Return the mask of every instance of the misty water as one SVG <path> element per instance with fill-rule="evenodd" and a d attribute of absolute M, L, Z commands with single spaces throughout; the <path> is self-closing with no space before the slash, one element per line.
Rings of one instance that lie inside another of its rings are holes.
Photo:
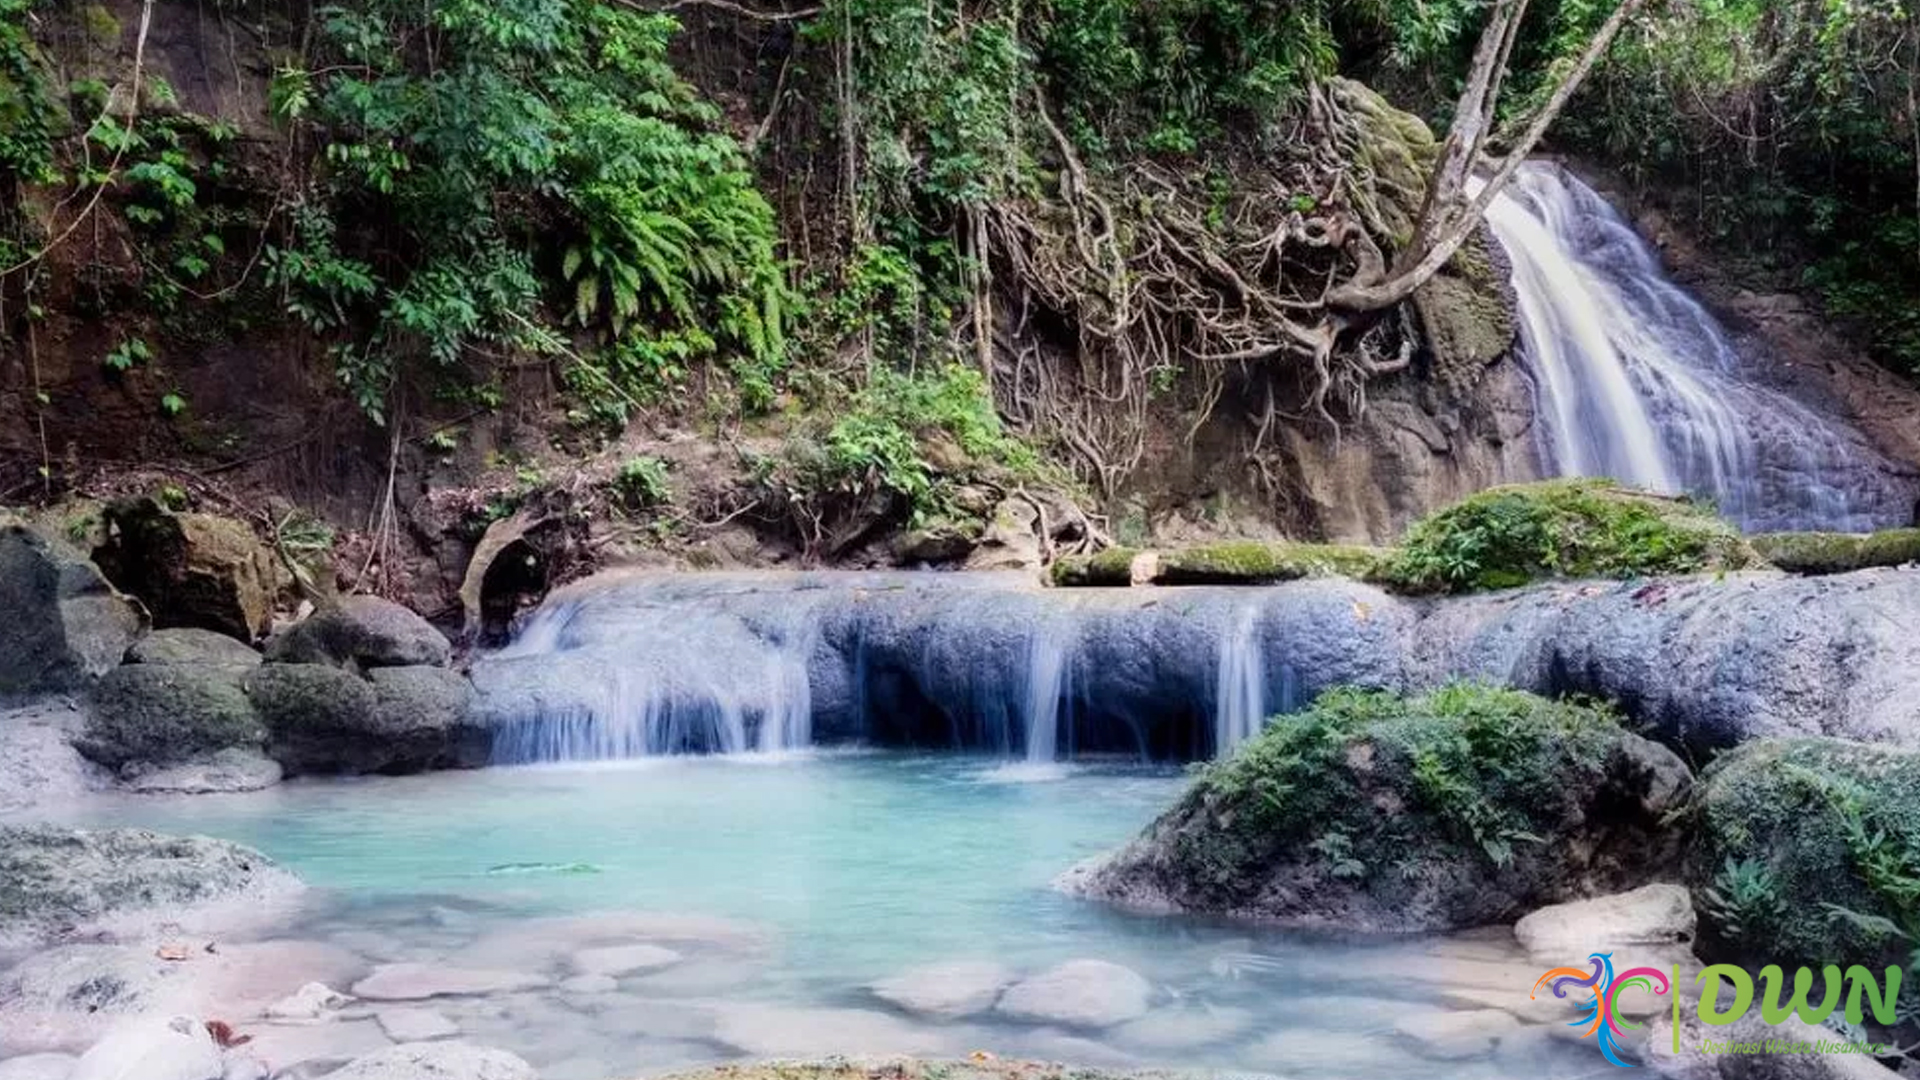
<path fill-rule="evenodd" d="M 330 941 L 376 960 L 521 967 L 561 979 L 565 963 L 515 943 L 564 941 L 573 916 L 613 911 L 680 927 L 678 964 L 621 979 L 615 991 L 581 995 L 556 988 L 430 1002 L 478 1041 L 522 1053 L 550 1080 L 595 1080 L 679 1064 L 752 1056 L 903 1051 L 956 1057 L 978 1050 L 1092 1064 L 1158 1064 L 1250 1070 L 1304 1077 L 1409 1077 L 1436 1067 L 1395 1025 L 1444 1007 L 1439 984 L 1467 979 L 1524 995 L 1529 967 L 1497 939 L 1335 941 L 1207 920 L 1130 915 L 1051 891 L 1050 879 L 1075 862 L 1125 840 L 1174 799 L 1184 780 L 1176 770 L 1088 760 L 1056 768 L 1044 782 L 1022 782 L 1025 765 L 985 756 L 845 752 L 660 758 L 613 764 L 508 768 L 419 777 L 297 782 L 254 794 L 157 799 L 101 798 L 71 812 L 79 821 L 208 834 L 258 846 L 316 886 L 315 903 L 290 934 Z M 1104 1030 L 1071 1030 L 987 1015 L 949 1023 L 922 1022 L 877 1000 L 865 987 L 917 965 L 957 960 L 992 960 L 1024 974 L 1076 957 L 1114 961 L 1142 973 L 1154 986 L 1148 1015 Z M 1575 1077 L 1607 1067 L 1592 1050 L 1529 1030 L 1489 1055 L 1444 1066 L 1456 1077 Z"/>

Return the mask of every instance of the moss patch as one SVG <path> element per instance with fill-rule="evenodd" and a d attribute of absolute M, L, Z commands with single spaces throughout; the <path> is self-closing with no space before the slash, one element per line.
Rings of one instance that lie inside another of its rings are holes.
<path fill-rule="evenodd" d="M 1311 577 L 1337 575 L 1365 579 L 1373 574 L 1384 553 L 1359 546 L 1242 541 L 1214 544 L 1161 554 L 1154 582 L 1166 585 L 1221 584 L 1263 584 Z"/>
<path fill-rule="evenodd" d="M 1055 561 L 1050 568 L 1050 581 L 1057 586 L 1093 587 L 1131 585 L 1132 562 L 1142 552 L 1130 547 L 1114 547 L 1094 554 L 1064 557 Z"/>
<path fill-rule="evenodd" d="M 1755 741 L 1721 757 L 1703 775 L 1690 813 L 1695 839 L 1687 874 L 1703 922 L 1702 945 L 1711 958 L 1792 965 L 1863 964 L 1876 971 L 1890 962 L 1905 965 L 1920 942 L 1920 753 L 1821 738 Z"/>
<path fill-rule="evenodd" d="M 1798 574 L 1815 575 L 1847 572 L 1874 567 L 1896 566 L 1920 562 L 1920 528 L 1904 528 L 1861 534 L 1806 532 L 1788 532 L 1756 535 L 1748 541 L 1760 557 L 1783 570 Z"/>
<path fill-rule="evenodd" d="M 1607 709 L 1473 684 L 1455 684 L 1415 697 L 1352 689 L 1331 690 L 1302 714 L 1280 717 L 1232 757 L 1205 767 L 1184 797 L 1137 842 L 1095 873 L 1095 895 L 1158 895 L 1179 907 L 1357 929 L 1408 930 L 1477 925 L 1508 918 L 1525 907 L 1638 883 L 1675 855 L 1672 844 L 1657 837 L 1660 813 L 1686 789 L 1686 769 L 1672 754 L 1625 731 Z"/>
<path fill-rule="evenodd" d="M 1762 565 L 1734 526 L 1692 502 L 1621 488 L 1610 480 L 1560 480 L 1490 489 L 1421 519 L 1408 532 L 1398 553 L 1382 570 L 1387 583 L 1408 592 L 1455 592 L 1507 588 L 1555 577 L 1628 577 L 1735 569 Z"/>

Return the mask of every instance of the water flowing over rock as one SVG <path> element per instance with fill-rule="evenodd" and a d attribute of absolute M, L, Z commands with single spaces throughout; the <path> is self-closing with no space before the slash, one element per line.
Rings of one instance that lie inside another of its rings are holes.
<path fill-rule="evenodd" d="M 1878 454 L 1860 433 L 1760 383 L 1723 328 L 1703 306 L 1667 278 L 1652 247 L 1598 194 L 1556 166 L 1528 164 L 1489 209 L 1488 224 L 1510 258 L 1521 323 L 1522 356 L 1534 376 L 1542 450 L 1550 475 L 1607 476 L 1650 490 L 1704 495 L 1747 530 L 1814 528 L 1861 532 L 1910 522 L 1916 492 L 1910 476 Z"/>
<path fill-rule="evenodd" d="M 492 728 L 495 762 L 614 758 L 659 753 L 777 749 L 840 741 L 978 748 L 1050 762 L 1057 756 L 1114 751 L 1164 758 L 1204 758 L 1254 732 L 1265 715 L 1293 710 L 1339 684 L 1417 690 L 1465 676 L 1548 694 L 1578 692 L 1613 699 L 1667 744 L 1705 752 L 1768 735 L 1819 734 L 1920 746 L 1920 641 L 1911 612 L 1920 611 L 1920 571 L 1885 569 L 1812 579 L 1760 573 L 1636 582 L 1568 582 L 1448 600 L 1408 600 L 1344 578 L 1311 579 L 1262 588 L 1042 589 L 1019 577 L 958 574 L 610 575 L 571 586 L 549 599 L 514 646 L 475 661 L 476 721 Z"/>

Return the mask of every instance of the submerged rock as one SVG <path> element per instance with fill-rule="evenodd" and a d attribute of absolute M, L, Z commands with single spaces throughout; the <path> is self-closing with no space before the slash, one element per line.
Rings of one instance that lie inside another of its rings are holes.
<path fill-rule="evenodd" d="M 1424 1056 L 1445 1061 L 1452 1061 L 1490 1055 L 1504 1039 L 1513 1036 L 1520 1028 L 1519 1022 L 1507 1012 L 1496 1009 L 1472 1010 L 1415 1012 L 1397 1021 L 1394 1029 L 1397 1034 L 1413 1042 Z"/>
<path fill-rule="evenodd" d="M 748 1056 L 770 1058 L 807 1057 L 854 1053 L 882 1055 L 937 1053 L 952 1048 L 943 1046 L 940 1035 L 883 1012 L 856 1009 L 792 1008 L 762 1004 L 730 1003 L 717 1009 L 712 1038 Z"/>
<path fill-rule="evenodd" d="M 1809 966 L 1862 964 L 1873 970 L 1908 962 L 1915 931 L 1912 902 L 1887 884 L 1920 879 L 1920 752 L 1822 738 L 1757 741 L 1720 757 L 1703 773 L 1689 814 L 1694 837 L 1686 874 L 1702 917 L 1702 954 L 1714 959 Z"/>
<path fill-rule="evenodd" d="M 221 1080 L 226 1065 L 219 1046 L 202 1022 L 187 1016 L 164 1017 L 155 1015 L 133 1018 L 116 1027 L 99 1043 L 87 1051 L 76 1064 L 68 1080 Z"/>
<path fill-rule="evenodd" d="M 341 1069 L 328 1074 L 329 1080 L 538 1080 L 536 1072 L 527 1062 L 508 1052 L 459 1042 L 430 1042 L 396 1046 L 354 1059 Z"/>
<path fill-rule="evenodd" d="M 1392 932 L 1437 930 L 1505 922 L 1533 907 L 1633 886 L 1677 863 L 1678 842 L 1661 820 L 1684 799 L 1691 777 L 1673 752 L 1625 731 L 1605 711 L 1465 684 L 1408 699 L 1381 692 L 1342 691 L 1323 697 L 1312 709 L 1273 726 L 1234 756 L 1205 771 L 1177 804 L 1122 850 L 1069 873 L 1060 884 L 1083 895 L 1152 910 L 1217 912 L 1301 926 Z"/>
<path fill-rule="evenodd" d="M 1625 893 L 1569 902 L 1539 909 L 1520 919 L 1513 929 L 1521 946 L 1536 954 L 1571 953 L 1610 946 L 1691 942 L 1697 921 L 1692 903 L 1685 886 L 1664 883 L 1648 885 Z"/>
<path fill-rule="evenodd" d="M 574 973 L 586 975 L 622 976 L 657 970 L 679 963 L 683 958 L 681 953 L 664 947 L 643 943 L 638 944 L 604 947 L 584 950 L 573 955 L 569 963 Z"/>
<path fill-rule="evenodd" d="M 457 1036 L 461 1031 L 460 1026 L 443 1014 L 430 1009 L 418 1008 L 379 1009 L 375 1014 L 375 1020 L 388 1037 L 399 1043 L 421 1042 Z"/>
<path fill-rule="evenodd" d="M 1016 977 L 1012 969 L 996 962 L 963 960 L 931 964 L 913 968 L 873 984 L 870 989 L 876 997 L 906 1012 L 939 1020 L 954 1020 L 984 1012 L 993 1007 L 1002 992 Z"/>
<path fill-rule="evenodd" d="M 470 996 L 504 993 L 548 986 L 548 979 L 535 974 L 506 970 L 470 968 L 422 963 L 397 963 L 379 966 L 371 975 L 351 986 L 353 996 L 372 1001 L 406 1001 L 448 996 Z"/>
<path fill-rule="evenodd" d="M 23 525 L 0 522 L 0 613 L 0 702 L 71 690 L 113 669 L 144 627 L 145 614 L 138 605 L 113 589 L 99 570 L 79 554 Z"/>
<path fill-rule="evenodd" d="M 137 829 L 87 831 L 47 826 L 0 826 L 0 943 L 45 940 L 61 933 L 99 929 L 135 932 L 167 922 L 219 924 L 225 916 L 255 916 L 298 893 L 299 881 L 255 850 L 205 837 L 174 837 Z"/>
<path fill-rule="evenodd" d="M 132 763 L 121 770 L 121 785 L 128 790 L 144 794 L 198 794 L 243 792 L 261 790 L 279 783 L 283 777 L 282 766 L 256 750 L 236 747 L 170 765 Z"/>
<path fill-rule="evenodd" d="M 995 1009 L 999 1014 L 1018 1020 L 1083 1028 L 1107 1028 L 1146 1015 L 1153 988 L 1146 979 L 1129 968 L 1106 961 L 1085 959 L 1069 961 L 1013 984 L 1000 997 Z"/>
<path fill-rule="evenodd" d="M 241 670 L 230 667 L 184 664 L 129 664 L 108 673 L 94 689 L 88 723 L 76 745 L 90 759 L 115 768 L 135 763 L 170 764 L 196 759 L 228 748 L 259 748 L 267 734 L 241 686 Z"/>
<path fill-rule="evenodd" d="M 446 666 L 452 653 L 448 639 L 419 615 L 401 605 L 378 597 L 354 595 L 340 597 L 303 621 L 272 637 L 265 650 L 269 659 L 286 663 L 353 665 L 363 668 L 421 665 Z"/>

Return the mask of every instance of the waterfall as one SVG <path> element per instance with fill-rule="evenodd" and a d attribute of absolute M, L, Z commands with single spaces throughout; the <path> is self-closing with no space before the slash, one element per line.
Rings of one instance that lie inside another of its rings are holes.
<path fill-rule="evenodd" d="M 1031 764 L 1052 764 L 1058 755 L 1059 731 L 1064 714 L 1069 666 L 1071 662 L 1071 642 L 1061 628 L 1050 623 L 1040 623 L 1030 633 L 1027 651 L 1027 666 L 1021 714 L 1025 725 L 1025 750 L 1027 762 Z"/>
<path fill-rule="evenodd" d="M 1267 717 L 1266 666 L 1259 636 L 1259 608 L 1249 604 L 1238 612 L 1230 629 L 1220 635 L 1215 693 L 1215 756 L 1224 756 L 1241 743 L 1258 734 Z"/>
<path fill-rule="evenodd" d="M 1911 499 L 1889 464 L 1856 432 L 1761 383 L 1725 329 L 1701 304 L 1666 277 L 1656 251 L 1600 195 L 1558 167 L 1529 162 L 1489 208 L 1487 223 L 1509 258 L 1524 360 L 1534 380 L 1542 461 L 1552 475 L 1609 476 L 1632 486 L 1705 498 L 1749 531 L 1814 528 L 1859 532 L 1907 522 Z"/>

